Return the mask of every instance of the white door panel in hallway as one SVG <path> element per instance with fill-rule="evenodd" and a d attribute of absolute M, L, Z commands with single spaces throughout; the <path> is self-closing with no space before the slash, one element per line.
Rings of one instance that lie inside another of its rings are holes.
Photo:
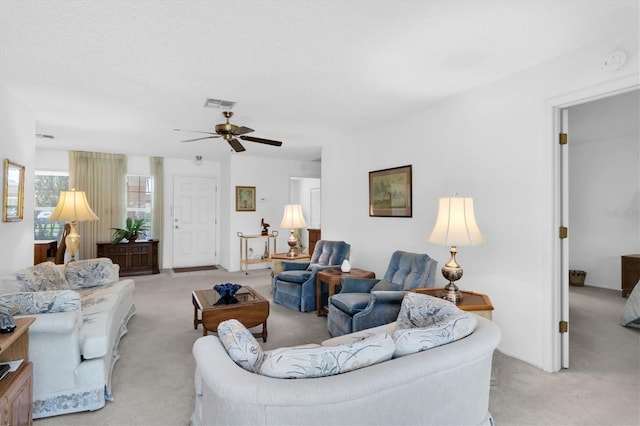
<path fill-rule="evenodd" d="M 184 177 L 176 176 L 174 179 L 173 220 L 173 267 L 190 267 L 215 265 L 217 263 L 215 246 L 216 236 L 216 179 L 201 177 Z"/>

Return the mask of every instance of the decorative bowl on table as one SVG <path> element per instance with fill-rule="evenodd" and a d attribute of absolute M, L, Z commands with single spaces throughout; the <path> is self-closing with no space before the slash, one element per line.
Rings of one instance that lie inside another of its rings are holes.
<path fill-rule="evenodd" d="M 228 283 L 220 284 L 214 285 L 213 289 L 220 294 L 221 297 L 226 298 L 232 298 L 236 293 L 242 286 L 238 284 Z"/>

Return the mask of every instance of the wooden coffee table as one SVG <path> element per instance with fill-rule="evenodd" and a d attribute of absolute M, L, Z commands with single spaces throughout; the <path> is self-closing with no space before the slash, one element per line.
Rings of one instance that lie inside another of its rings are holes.
<path fill-rule="evenodd" d="M 268 333 L 267 328 L 267 319 L 269 315 L 269 301 L 262 296 L 249 286 L 243 286 L 235 295 L 236 303 L 224 303 L 220 296 L 215 290 L 211 289 L 197 290 L 192 292 L 192 301 L 194 308 L 194 329 L 197 329 L 199 323 L 203 325 L 203 336 L 207 335 L 209 331 L 213 332 L 217 332 L 217 328 L 220 323 L 229 319 L 236 319 L 248 328 L 254 327 L 262 324 L 262 331 L 261 336 L 266 343 Z M 201 317 L 197 314 L 201 311 Z"/>
<path fill-rule="evenodd" d="M 332 296 L 335 292 L 336 286 L 341 284 L 342 278 L 346 277 L 357 278 L 375 278 L 375 273 L 371 271 L 367 271 L 359 268 L 351 268 L 350 272 L 342 272 L 340 267 L 334 267 L 317 271 L 316 289 L 317 316 L 326 316 L 328 313 L 328 307 L 321 305 L 321 290 L 323 281 L 328 284 L 328 297 Z"/>

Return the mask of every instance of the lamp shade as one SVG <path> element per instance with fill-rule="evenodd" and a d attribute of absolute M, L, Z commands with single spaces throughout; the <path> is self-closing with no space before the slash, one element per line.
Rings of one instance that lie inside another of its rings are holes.
<path fill-rule="evenodd" d="M 58 204 L 49 218 L 50 221 L 66 221 L 70 222 L 89 221 L 93 221 L 99 219 L 89 205 L 84 191 L 76 191 L 73 189 L 69 191 L 61 191 Z"/>
<path fill-rule="evenodd" d="M 289 205 L 284 205 L 284 214 L 281 223 L 280 227 L 282 228 L 295 229 L 307 227 L 307 224 L 303 216 L 302 210 L 302 206 L 298 204 L 293 204 Z"/>
<path fill-rule="evenodd" d="M 484 242 L 483 238 L 476 223 L 472 198 L 457 197 L 439 198 L 439 206 L 435 225 L 428 239 L 429 243 L 452 246 L 470 246 L 479 245 Z"/>

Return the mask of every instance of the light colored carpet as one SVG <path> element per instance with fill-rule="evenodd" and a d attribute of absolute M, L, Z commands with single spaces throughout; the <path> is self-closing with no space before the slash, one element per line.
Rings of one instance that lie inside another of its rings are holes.
<path fill-rule="evenodd" d="M 640 330 L 626 329 L 618 325 L 618 318 L 625 300 L 616 292 L 585 287 L 571 290 L 571 368 L 556 374 L 550 374 L 496 351 L 494 359 L 494 373 L 497 383 L 491 389 L 490 409 L 498 425 L 543 425 L 636 425 L 640 423 L 639 401 L 640 393 Z M 164 271 L 158 275 L 135 277 L 136 285 L 135 299 L 137 313 L 129 323 L 129 332 L 122 340 L 120 346 L 121 359 L 115 365 L 112 387 L 115 400 L 99 411 L 34 420 L 36 426 L 67 425 L 188 425 L 194 400 L 193 377 L 195 365 L 191 352 L 192 343 L 202 335 L 202 329 L 194 330 L 191 292 L 196 289 L 209 288 L 218 283 L 231 282 L 249 285 L 271 300 L 271 279 L 269 270 L 232 273 L 220 270 L 178 274 Z M 299 313 L 272 303 L 268 324 L 269 336 L 264 349 L 321 341 L 327 338 L 326 319 L 317 317 L 315 313 Z"/>

